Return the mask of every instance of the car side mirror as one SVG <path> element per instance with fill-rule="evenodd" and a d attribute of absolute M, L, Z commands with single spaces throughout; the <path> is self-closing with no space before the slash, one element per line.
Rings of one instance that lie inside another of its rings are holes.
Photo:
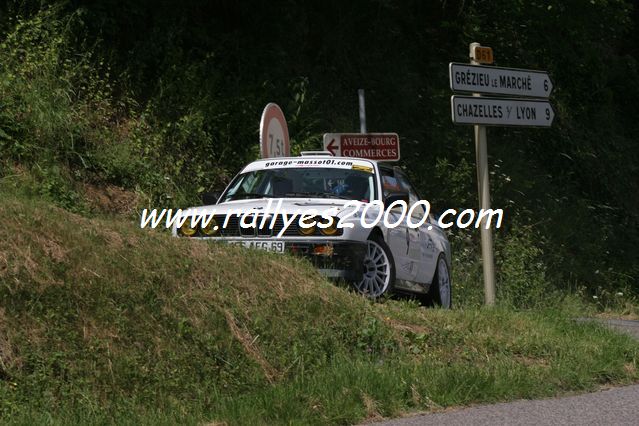
<path fill-rule="evenodd" d="M 202 201 L 204 205 L 209 205 L 216 204 L 221 195 L 223 191 L 217 190 L 216 191 L 208 192 L 202 194 Z"/>
<path fill-rule="evenodd" d="M 409 194 L 405 192 L 393 192 L 395 193 L 391 193 L 385 198 L 384 203 L 385 208 L 389 207 L 393 202 L 400 201 L 404 201 L 408 207 L 409 203 Z"/>

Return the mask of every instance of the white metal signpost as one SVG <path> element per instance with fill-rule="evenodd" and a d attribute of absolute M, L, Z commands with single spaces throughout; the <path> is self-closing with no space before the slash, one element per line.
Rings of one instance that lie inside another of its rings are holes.
<path fill-rule="evenodd" d="M 555 114 L 551 104 L 546 100 L 552 91 L 553 84 L 546 72 L 509 68 L 502 68 L 478 65 L 482 63 L 492 63 L 493 56 L 492 49 L 482 46 L 478 43 L 470 43 L 470 52 L 471 64 L 450 63 L 449 68 L 450 87 L 453 91 L 473 93 L 473 96 L 451 96 L 452 121 L 457 124 L 474 124 L 479 199 L 480 209 L 490 210 L 489 175 L 487 157 L 486 125 L 538 127 L 551 127 Z M 485 305 L 495 305 L 495 285 L 492 234 L 490 229 L 486 229 L 484 216 L 480 227 L 484 278 Z M 482 97 L 481 94 L 502 95 L 542 99 L 529 99 Z"/>
<path fill-rule="evenodd" d="M 260 146 L 262 158 L 283 157 L 290 156 L 290 147 L 288 130 L 286 120 L 282 111 L 278 105 L 274 103 L 269 103 L 265 108 L 261 117 L 260 130 Z"/>

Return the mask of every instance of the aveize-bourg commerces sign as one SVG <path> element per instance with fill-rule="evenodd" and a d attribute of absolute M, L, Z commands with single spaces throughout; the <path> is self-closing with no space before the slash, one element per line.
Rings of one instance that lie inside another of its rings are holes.
<path fill-rule="evenodd" d="M 373 160 L 390 161 L 396 161 L 400 159 L 400 153 L 399 138 L 397 133 L 326 133 L 323 138 L 324 150 L 330 152 L 332 156 L 359 157 Z"/>

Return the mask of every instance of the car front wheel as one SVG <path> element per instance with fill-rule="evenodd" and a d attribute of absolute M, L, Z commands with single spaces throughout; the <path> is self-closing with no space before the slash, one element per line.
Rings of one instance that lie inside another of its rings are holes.
<path fill-rule="evenodd" d="M 394 261 L 390 249 L 381 237 L 377 236 L 372 236 L 367 241 L 366 253 L 363 258 L 362 275 L 360 279 L 354 283 L 354 286 L 359 293 L 363 294 L 372 299 L 376 299 L 391 292 L 395 281 L 395 272 Z"/>

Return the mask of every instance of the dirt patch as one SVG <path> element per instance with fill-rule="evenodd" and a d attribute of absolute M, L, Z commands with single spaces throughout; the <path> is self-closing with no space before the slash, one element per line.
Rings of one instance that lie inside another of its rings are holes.
<path fill-rule="evenodd" d="M 102 235 L 106 241 L 108 246 L 113 248 L 118 249 L 122 248 L 124 244 L 124 240 L 121 235 L 117 232 L 112 230 L 105 227 L 103 227 L 100 231 Z"/>
<path fill-rule="evenodd" d="M 67 251 L 61 246 L 59 242 L 54 239 L 46 237 L 42 235 L 39 235 L 34 238 L 40 245 L 45 254 L 50 258 L 56 262 L 62 262 L 66 257 Z"/>
<path fill-rule="evenodd" d="M 405 323 L 393 318 L 388 316 L 384 317 L 384 321 L 388 324 L 395 330 L 403 333 L 408 332 L 416 334 L 428 334 L 432 333 L 432 329 L 428 327 L 412 324 Z"/>
<path fill-rule="evenodd" d="M 139 196 L 134 192 L 130 191 L 111 185 L 105 187 L 101 187 L 90 184 L 84 184 L 83 189 L 84 195 L 91 207 L 100 211 L 111 213 L 126 214 L 135 213 L 139 200 Z"/>

